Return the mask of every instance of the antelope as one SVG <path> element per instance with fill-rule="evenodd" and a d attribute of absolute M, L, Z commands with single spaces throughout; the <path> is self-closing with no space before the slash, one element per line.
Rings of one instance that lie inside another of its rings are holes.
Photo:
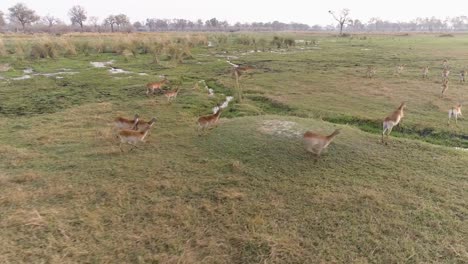
<path fill-rule="evenodd" d="M 404 113 L 403 111 L 406 106 L 407 105 L 403 102 L 398 108 L 398 109 L 384 119 L 383 122 L 382 142 L 383 143 L 387 144 L 384 140 L 384 135 L 388 136 L 387 137 L 387 142 L 388 140 L 389 134 L 390 134 L 394 126 L 398 125 L 403 117 L 404 117 Z"/>
<path fill-rule="evenodd" d="M 448 60 L 446 59 L 444 59 L 442 65 L 443 63 L 443 68 L 446 69 L 448 68 Z"/>
<path fill-rule="evenodd" d="M 445 79 L 443 80 L 448 79 L 450 71 L 448 68 L 444 68 L 442 74 L 442 78 Z"/>
<path fill-rule="evenodd" d="M 426 79 L 428 77 L 429 71 L 429 66 L 425 66 L 423 69 L 422 74 L 423 79 Z"/>
<path fill-rule="evenodd" d="M 148 124 L 143 131 L 137 131 L 125 129 L 120 131 L 118 135 L 120 139 L 119 149 L 120 147 L 121 152 L 123 152 L 122 145 L 123 144 L 128 144 L 133 146 L 130 150 L 130 151 L 137 147 L 136 144 L 139 142 L 144 142 L 144 140 L 153 124 L 155 123 L 156 119 L 157 118 L 153 118 Z"/>
<path fill-rule="evenodd" d="M 177 95 L 179 92 L 179 88 L 175 89 L 174 91 L 170 91 L 164 92 L 165 97 L 166 96 L 168 104 L 169 103 L 173 102 L 172 101 L 172 100 L 176 99 Z"/>
<path fill-rule="evenodd" d="M 442 85 L 441 98 L 445 97 L 444 96 L 444 93 L 447 91 L 449 86 L 448 79 L 444 79 Z"/>
<path fill-rule="evenodd" d="M 448 124 L 449 124 L 452 117 L 455 118 L 456 125 L 459 117 L 462 117 L 461 106 L 461 104 L 458 104 L 449 109 L 448 114 L 449 119 L 448 120 Z"/>
<path fill-rule="evenodd" d="M 311 153 L 316 155 L 316 161 L 317 161 L 321 154 L 328 146 L 334 139 L 338 134 L 340 134 L 341 129 L 336 129 L 333 133 L 327 136 L 321 135 L 314 132 L 310 131 L 305 132 L 303 136 L 303 140 L 306 150 Z"/>
<path fill-rule="evenodd" d="M 406 65 L 407 64 L 401 64 L 400 66 L 399 64 L 396 68 L 396 74 L 399 75 L 403 72 Z"/>
<path fill-rule="evenodd" d="M 136 123 L 133 130 L 139 131 L 142 132 L 140 131 L 144 131 L 150 127 L 151 125 L 151 119 L 150 121 L 146 121 L 139 119 Z"/>
<path fill-rule="evenodd" d="M 158 82 L 153 82 L 147 83 L 146 87 L 147 87 L 146 95 L 149 96 L 150 92 L 152 94 L 156 93 L 155 92 L 156 89 L 159 92 L 163 91 L 162 90 L 161 88 L 167 83 L 170 81 L 164 77 L 164 79 Z"/>
<path fill-rule="evenodd" d="M 465 82 L 465 78 L 468 74 L 468 71 L 464 69 L 465 70 L 461 70 L 459 75 L 459 79 L 460 83 L 464 83 Z"/>
<path fill-rule="evenodd" d="M 136 113 L 133 120 L 132 120 L 121 117 L 117 117 L 114 122 L 116 128 L 120 130 L 123 129 L 135 129 L 136 126 L 139 121 L 139 115 L 137 114 Z"/>
<path fill-rule="evenodd" d="M 375 66 L 369 66 L 367 67 L 366 76 L 367 78 L 371 78 L 375 75 L 376 71 Z"/>
<path fill-rule="evenodd" d="M 202 133 L 206 128 L 207 128 L 217 124 L 218 121 L 220 117 L 222 110 L 222 109 L 218 104 L 218 108 L 216 112 L 216 113 L 209 115 L 199 117 L 197 122 L 198 124 L 198 131 L 200 132 L 200 129 Z M 200 133 L 198 134 L 201 135 Z"/>

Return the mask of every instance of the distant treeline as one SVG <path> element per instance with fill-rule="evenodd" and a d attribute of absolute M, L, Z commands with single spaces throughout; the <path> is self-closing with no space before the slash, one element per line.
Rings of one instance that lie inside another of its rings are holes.
<path fill-rule="evenodd" d="M 285 23 L 277 21 L 272 22 L 230 23 L 213 18 L 205 21 L 200 19 L 193 21 L 185 19 L 170 19 L 148 18 L 144 21 L 137 21 L 132 23 L 127 15 L 123 14 L 110 15 L 102 19 L 87 15 L 87 11 L 82 6 L 73 6 L 68 13 L 71 23 L 67 23 L 49 14 L 42 16 L 36 15 L 35 11 L 22 4 L 17 4 L 8 9 L 7 13 L 0 12 L 0 32 L 37 32 L 64 33 L 74 31 L 99 32 L 132 32 L 137 31 L 150 32 L 173 31 L 223 31 L 227 32 L 242 31 L 337 31 L 339 25 L 309 25 L 301 23 Z M 443 32 L 468 31 L 468 16 L 458 16 L 458 17 L 448 18 L 442 20 L 434 17 L 428 18 L 418 18 L 408 22 L 395 22 L 383 20 L 379 18 L 371 18 L 367 23 L 357 19 L 348 19 L 344 26 L 344 32 Z"/>

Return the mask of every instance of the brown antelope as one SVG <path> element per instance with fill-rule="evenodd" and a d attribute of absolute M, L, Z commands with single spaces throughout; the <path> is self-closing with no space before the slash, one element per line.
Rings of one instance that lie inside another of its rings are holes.
<path fill-rule="evenodd" d="M 121 117 L 117 117 L 114 121 L 114 124 L 116 128 L 120 130 L 123 129 L 135 129 L 136 126 L 139 121 L 139 115 L 137 114 L 136 113 L 133 120 L 132 120 Z"/>
<path fill-rule="evenodd" d="M 137 147 L 136 144 L 139 142 L 144 142 L 144 140 L 153 124 L 155 123 L 156 119 L 157 118 L 153 118 L 148 124 L 143 131 L 139 131 L 131 130 L 126 129 L 119 131 L 118 135 L 120 139 L 120 142 L 119 147 L 121 151 L 123 153 L 122 144 L 129 144 L 132 146 L 130 150 L 130 151 Z"/>
<path fill-rule="evenodd" d="M 457 104 L 448 111 L 448 115 L 449 119 L 448 120 L 448 124 L 449 124 L 452 117 L 455 118 L 456 125 L 459 117 L 462 117 L 461 106 L 461 104 Z"/>
<path fill-rule="evenodd" d="M 428 77 L 429 71 L 429 66 L 425 66 L 423 69 L 422 74 L 422 78 L 425 79 Z"/>
<path fill-rule="evenodd" d="M 448 67 L 448 61 L 449 60 L 445 59 L 444 58 L 443 63 L 442 65 L 444 69 L 447 69 Z"/>
<path fill-rule="evenodd" d="M 367 67 L 366 76 L 368 78 L 372 78 L 376 73 L 376 71 L 375 66 L 369 66 Z"/>
<path fill-rule="evenodd" d="M 442 85 L 441 98 L 443 98 L 445 93 L 448 89 L 449 87 L 449 83 L 448 79 L 443 79 Z"/>
<path fill-rule="evenodd" d="M 450 70 L 448 68 L 444 68 L 442 72 L 442 77 L 444 80 L 449 78 L 449 76 Z"/>
<path fill-rule="evenodd" d="M 156 92 L 154 91 L 162 92 L 162 87 L 167 83 L 169 83 L 169 80 L 164 77 L 164 79 L 158 82 L 151 82 L 146 84 L 147 90 L 146 94 L 148 97 L 150 93 L 153 94 Z"/>
<path fill-rule="evenodd" d="M 209 115 L 199 117 L 197 123 L 198 123 L 198 127 L 199 135 L 201 135 L 200 133 L 200 129 L 202 134 L 206 128 L 212 127 L 214 125 L 216 125 L 220 117 L 222 110 L 222 109 L 218 104 L 218 108 L 216 112 L 216 113 Z"/>
<path fill-rule="evenodd" d="M 396 68 L 396 74 L 399 75 L 403 72 L 406 65 L 407 64 L 401 64 L 400 66 L 399 64 Z"/>
<path fill-rule="evenodd" d="M 403 102 L 398 108 L 398 109 L 384 119 L 383 122 L 382 142 L 383 143 L 388 144 L 384 141 L 384 137 L 386 134 L 387 138 L 387 142 L 388 140 L 389 134 L 390 134 L 394 126 L 398 125 L 403 117 L 404 117 L 404 109 L 407 105 Z"/>
<path fill-rule="evenodd" d="M 307 151 L 316 155 L 316 161 L 317 161 L 321 154 L 328 146 L 340 132 L 340 129 L 336 129 L 333 133 L 327 136 L 321 135 L 314 132 L 310 131 L 305 132 L 303 136 L 303 140 L 305 147 Z"/>
<path fill-rule="evenodd" d="M 144 131 L 150 127 L 151 127 L 151 119 L 150 121 L 146 121 L 139 119 L 138 122 L 137 121 L 133 129 L 134 130 L 139 131 L 141 131 L 139 132 Z"/>
<path fill-rule="evenodd" d="M 459 79 L 460 83 L 464 83 L 465 82 L 465 78 L 468 74 L 468 71 L 464 69 L 465 70 L 461 70 L 459 74 Z"/>
<path fill-rule="evenodd" d="M 179 91 L 179 88 L 175 89 L 177 90 L 171 91 L 165 91 L 164 94 L 166 97 L 168 101 L 169 104 L 170 102 L 171 104 L 172 100 L 176 99 L 177 96 Z"/>

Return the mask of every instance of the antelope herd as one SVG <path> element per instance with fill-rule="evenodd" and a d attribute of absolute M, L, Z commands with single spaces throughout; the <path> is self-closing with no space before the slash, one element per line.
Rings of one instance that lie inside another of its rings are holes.
<path fill-rule="evenodd" d="M 131 145 L 131 150 L 137 147 L 137 143 L 144 141 L 155 122 L 156 122 L 156 117 L 147 122 L 140 119 L 137 113 L 133 119 L 127 119 L 123 117 L 116 118 L 114 122 L 115 127 L 118 131 L 118 137 L 120 140 L 120 150 L 123 151 L 122 145 L 127 144 Z M 321 154 L 330 144 L 339 133 L 341 129 L 337 129 L 329 135 L 322 135 L 312 131 L 308 131 L 303 134 L 303 142 L 307 151 L 315 155 L 317 161 Z M 233 98 L 229 96 L 223 104 L 218 104 L 213 110 L 213 114 L 200 116 L 197 121 L 199 135 L 201 136 L 206 130 L 217 126 L 220 117 L 223 110 Z M 382 124 L 383 128 L 381 140 L 382 144 L 387 145 L 389 136 L 393 128 L 401 123 L 406 105 L 403 101 L 399 107 L 384 119 Z M 156 91 L 165 95 L 169 104 L 176 99 L 180 89 L 170 90 L 163 90 L 164 86 L 170 82 L 165 76 L 162 80 L 154 82 L 147 83 L 146 88 L 146 95 L 155 94 Z M 449 86 L 449 77 L 450 71 L 448 61 L 444 60 L 442 64 L 443 68 L 442 73 L 442 86 L 441 97 L 443 98 L 447 91 Z M 462 115 L 461 110 L 462 105 L 459 103 L 448 110 L 448 125 L 453 118 L 456 124 Z M 249 66 L 239 66 L 228 61 L 233 67 L 232 73 L 235 74 L 237 83 L 240 75 L 256 68 Z M 376 75 L 376 70 L 375 66 L 371 65 L 367 67 L 366 74 L 366 78 L 372 78 Z M 405 71 L 406 64 L 401 64 L 395 67 L 395 75 L 399 76 Z M 468 72 L 464 69 L 459 72 L 459 82 L 464 84 Z M 429 75 L 429 66 L 422 67 L 422 78 L 427 79 Z M 197 88 L 199 83 L 205 81 L 200 81 L 195 84 Z M 208 88 L 205 83 L 205 88 Z"/>

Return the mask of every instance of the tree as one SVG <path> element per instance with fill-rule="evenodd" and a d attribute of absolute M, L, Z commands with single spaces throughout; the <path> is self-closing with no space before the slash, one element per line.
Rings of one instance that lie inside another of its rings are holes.
<path fill-rule="evenodd" d="M 339 13 L 338 15 L 334 12 L 330 10 L 329 12 L 333 17 L 339 24 L 340 29 L 340 33 L 338 34 L 342 35 L 343 28 L 345 23 L 347 23 L 349 20 L 348 16 L 349 14 L 349 9 L 342 9 Z"/>
<path fill-rule="evenodd" d="M 49 15 L 44 16 L 42 19 L 43 23 L 47 25 L 49 29 L 49 31 L 51 30 L 52 26 L 61 22 L 59 19 L 48 14 Z"/>
<path fill-rule="evenodd" d="M 119 30 L 122 26 L 126 26 L 130 24 L 130 21 L 128 17 L 124 14 L 120 14 L 115 16 L 115 24 L 118 26 Z"/>
<path fill-rule="evenodd" d="M 104 21 L 104 24 L 107 25 L 109 25 L 111 28 L 111 32 L 114 32 L 114 25 L 116 25 L 116 19 L 114 15 L 112 15 L 108 16 Z"/>
<path fill-rule="evenodd" d="M 70 20 L 73 25 L 77 24 L 80 25 L 81 29 L 82 32 L 83 30 L 83 24 L 85 20 L 86 22 L 87 16 L 85 9 L 81 6 L 77 5 L 71 8 L 68 13 Z"/>
<path fill-rule="evenodd" d="M 19 3 L 8 9 L 10 13 L 10 21 L 14 22 L 18 22 L 22 25 L 23 33 L 25 30 L 25 26 L 28 24 L 38 21 L 40 17 L 36 15 L 34 10 L 30 9 L 22 3 Z"/>
<path fill-rule="evenodd" d="M 89 16 L 88 22 L 89 20 L 89 25 L 91 25 L 92 26 L 94 31 L 97 31 L 99 23 L 99 18 L 95 16 L 91 16 L 90 18 Z"/>
<path fill-rule="evenodd" d="M 6 24 L 3 16 L 4 15 L 2 11 L 0 11 L 0 27 L 6 26 L 4 25 Z"/>

